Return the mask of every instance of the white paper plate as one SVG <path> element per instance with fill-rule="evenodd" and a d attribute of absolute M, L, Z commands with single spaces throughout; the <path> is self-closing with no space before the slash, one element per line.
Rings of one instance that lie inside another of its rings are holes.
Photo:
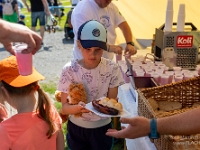
<path fill-rule="evenodd" d="M 124 108 L 123 111 L 122 111 L 117 115 L 109 115 L 99 112 L 93 107 L 92 102 L 91 102 L 87 104 L 86 104 L 85 108 L 89 110 L 102 117 L 131 117 L 131 115 L 128 111 L 127 112 Z"/>

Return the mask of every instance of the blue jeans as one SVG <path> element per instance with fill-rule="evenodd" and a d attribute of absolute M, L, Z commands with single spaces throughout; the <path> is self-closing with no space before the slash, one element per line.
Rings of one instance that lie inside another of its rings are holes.
<path fill-rule="evenodd" d="M 37 21 L 39 18 L 40 24 L 40 26 L 44 26 L 45 24 L 45 12 L 41 11 L 42 12 L 32 12 L 31 15 L 32 23 L 32 27 L 36 27 L 37 25 Z"/>

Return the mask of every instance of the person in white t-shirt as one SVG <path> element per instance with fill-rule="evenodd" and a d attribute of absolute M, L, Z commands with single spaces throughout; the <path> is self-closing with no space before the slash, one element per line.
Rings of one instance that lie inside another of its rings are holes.
<path fill-rule="evenodd" d="M 112 149 L 113 143 L 113 138 L 105 135 L 107 130 L 112 127 L 110 117 L 101 117 L 96 115 L 88 110 L 82 105 L 79 104 L 75 105 L 70 105 L 67 100 L 68 94 L 68 88 L 71 83 L 81 83 L 83 84 L 87 94 L 87 101 L 88 103 L 94 100 L 97 100 L 102 97 L 117 98 L 118 86 L 125 84 L 119 67 L 116 63 L 111 60 L 102 57 L 103 51 L 107 48 L 106 43 L 107 39 L 106 30 L 102 24 L 94 20 L 90 20 L 81 25 L 77 33 L 77 44 L 83 56 L 83 59 L 77 60 L 73 60 L 70 65 L 65 65 L 62 71 L 58 86 L 58 91 L 61 91 L 62 111 L 65 115 L 70 114 L 68 124 L 67 142 L 70 149 L 74 150 L 78 149 L 97 150 L 108 150 Z M 79 117 L 73 115 L 79 113 L 83 114 Z"/>
<path fill-rule="evenodd" d="M 106 29 L 107 31 L 107 38 L 108 38 L 106 51 L 104 51 L 103 57 L 110 59 L 113 59 L 114 53 L 118 54 L 122 54 L 122 47 L 118 45 L 115 45 L 116 35 L 115 29 L 118 27 L 120 28 L 123 34 L 127 44 L 125 49 L 125 53 L 128 54 L 132 55 L 136 53 L 137 52 L 132 41 L 132 33 L 130 28 L 128 24 L 117 8 L 111 1 L 112 0 L 83 0 L 78 3 L 78 4 L 73 11 L 72 16 L 72 24 L 75 36 L 74 41 L 78 40 L 77 39 L 77 32 L 79 27 L 86 21 L 94 19 L 102 23 Z M 74 59 L 81 59 L 82 55 L 80 51 L 77 46 L 76 42 L 74 42 L 75 44 L 74 43 L 73 53 Z"/>

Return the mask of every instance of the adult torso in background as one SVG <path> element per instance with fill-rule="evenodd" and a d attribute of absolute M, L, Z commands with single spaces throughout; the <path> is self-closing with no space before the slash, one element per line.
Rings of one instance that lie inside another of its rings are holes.
<path fill-rule="evenodd" d="M 54 2 L 53 6 L 58 6 L 58 4 L 57 0 L 54 0 Z"/>
<path fill-rule="evenodd" d="M 44 6 L 42 2 L 42 0 L 30 0 L 31 6 L 31 12 L 37 12 L 44 11 Z"/>
<path fill-rule="evenodd" d="M 96 3 L 94 0 L 83 0 L 78 3 L 78 4 L 74 9 L 72 15 L 72 23 L 75 36 L 75 41 L 77 38 L 77 32 L 79 27 L 84 23 L 89 20 L 95 19 L 96 20 L 102 23 L 107 30 L 107 43 L 113 45 L 115 44 L 116 37 L 116 33 L 115 30 L 118 26 L 121 23 L 125 21 L 124 17 L 120 15 L 117 7 L 112 3 L 111 3 L 105 8 L 100 8 Z M 74 50 L 73 53 L 74 53 L 74 57 L 75 59 L 79 59 L 83 57 L 82 56 L 80 52 L 80 49 L 79 51 L 75 42 Z M 113 53 L 104 52 L 103 57 L 110 59 L 114 58 L 113 57 Z"/>
<path fill-rule="evenodd" d="M 0 5 L 0 11 L 2 11 L 2 5 Z M 0 4 L 2 4 L 2 0 L 0 0 Z"/>

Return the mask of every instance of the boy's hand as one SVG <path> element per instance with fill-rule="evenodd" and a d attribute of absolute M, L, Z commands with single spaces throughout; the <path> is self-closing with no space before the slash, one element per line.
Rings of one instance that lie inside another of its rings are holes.
<path fill-rule="evenodd" d="M 89 113 L 91 111 L 85 108 L 85 103 L 83 102 L 79 102 L 78 107 L 81 113 Z"/>

